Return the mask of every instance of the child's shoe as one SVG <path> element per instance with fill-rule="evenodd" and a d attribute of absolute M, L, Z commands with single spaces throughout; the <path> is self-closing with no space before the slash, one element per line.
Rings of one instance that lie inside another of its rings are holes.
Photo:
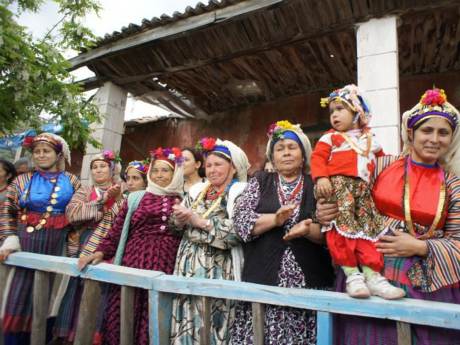
<path fill-rule="evenodd" d="M 366 281 L 367 286 L 371 294 L 375 296 L 379 296 L 385 299 L 390 300 L 399 299 L 405 297 L 405 291 L 402 289 L 394 286 L 389 283 L 387 279 L 378 273 L 376 273 L 371 276 L 371 278 Z"/>
<path fill-rule="evenodd" d="M 358 298 L 369 298 L 370 296 L 370 292 L 365 282 L 364 276 L 362 273 L 358 272 L 352 274 L 347 277 L 346 284 L 346 290 L 347 294 L 351 297 Z"/>

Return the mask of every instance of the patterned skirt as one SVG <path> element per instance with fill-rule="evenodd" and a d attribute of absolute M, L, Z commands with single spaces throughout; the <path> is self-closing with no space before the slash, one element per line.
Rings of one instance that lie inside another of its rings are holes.
<path fill-rule="evenodd" d="M 336 315 L 334 322 L 335 327 L 334 330 L 335 340 L 334 344 L 339 345 L 397 345 L 397 335 L 396 324 L 394 321 L 379 319 Z M 409 280 L 409 271 L 417 259 L 415 258 L 385 258 L 385 275 L 394 286 L 401 287 L 406 291 L 407 297 L 417 299 L 450 303 L 460 304 L 460 286 L 454 286 L 446 287 L 431 293 L 426 293 L 416 289 L 411 286 Z M 426 326 L 411 325 L 412 345 L 451 345 L 460 344 L 460 331 Z M 337 289 L 340 291 L 345 291 L 345 282 L 346 278 L 342 272 L 339 272 L 337 280 Z"/>
<path fill-rule="evenodd" d="M 16 334 L 27 333 L 31 333 L 33 294 L 34 270 L 23 268 L 16 268 L 8 289 L 5 307 L 5 312 L 3 320 L 3 331 L 7 337 Z M 55 229 L 49 228 L 29 233 L 25 230 L 26 226 L 21 223 L 18 227 L 18 235 L 22 251 L 50 255 L 61 256 L 63 253 L 68 229 Z M 50 287 L 52 287 L 54 276 L 50 274 Z M 50 288 L 50 297 L 52 289 Z"/>
<path fill-rule="evenodd" d="M 359 178 L 338 175 L 330 178 L 332 184 L 336 195 L 329 201 L 337 202 L 339 213 L 337 217 L 333 223 L 337 231 L 343 236 L 350 238 L 359 238 L 374 241 L 378 239 L 384 229 L 384 223 L 382 215 L 378 212 L 371 195 L 371 190 L 368 183 Z"/>

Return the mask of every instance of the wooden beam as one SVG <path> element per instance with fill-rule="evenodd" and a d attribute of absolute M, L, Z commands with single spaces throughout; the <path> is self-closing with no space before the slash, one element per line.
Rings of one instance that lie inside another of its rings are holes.
<path fill-rule="evenodd" d="M 33 298 L 32 325 L 31 341 L 31 345 L 45 345 L 46 343 L 47 316 L 48 312 L 50 273 L 39 271 L 34 271 Z"/>
<path fill-rule="evenodd" d="M 101 289 L 99 281 L 90 280 L 86 280 L 84 284 L 84 288 L 79 309 L 78 320 L 74 345 L 92 345 L 94 334 L 96 330 L 96 324 L 101 297 Z"/>
<path fill-rule="evenodd" d="M 71 66 L 71 70 L 84 66 L 89 62 L 95 59 L 127 49 L 148 43 L 160 39 L 176 35 L 186 31 L 195 30 L 210 25 L 215 24 L 232 19 L 238 16 L 244 15 L 256 11 L 281 3 L 286 0 L 254 0 L 250 1 L 245 1 L 237 4 L 213 11 L 194 16 L 165 25 L 160 26 L 144 32 L 102 46 L 81 54 L 69 60 Z"/>
<path fill-rule="evenodd" d="M 210 298 L 206 297 L 201 297 L 202 309 L 201 313 L 202 323 L 200 330 L 200 344 L 205 345 L 211 345 L 211 335 L 212 329 L 211 325 L 212 301 Z"/>
<path fill-rule="evenodd" d="M 120 345 L 130 345 L 134 344 L 134 306 L 135 288 L 127 286 L 121 286 L 121 299 L 120 322 Z"/>
<path fill-rule="evenodd" d="M 412 345 L 411 329 L 411 325 L 409 323 L 401 322 L 397 322 L 397 331 L 398 345 Z"/>
<path fill-rule="evenodd" d="M 260 303 L 252 303 L 252 323 L 254 338 L 254 345 L 264 345 L 264 339 L 265 317 L 265 305 Z"/>

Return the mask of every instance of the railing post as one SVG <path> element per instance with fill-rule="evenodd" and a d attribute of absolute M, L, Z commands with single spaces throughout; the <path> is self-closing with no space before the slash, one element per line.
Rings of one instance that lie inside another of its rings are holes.
<path fill-rule="evenodd" d="M 3 303 L 7 302 L 3 298 L 5 291 L 6 285 L 8 278 L 9 273 L 11 268 L 9 266 L 2 264 L 0 264 L 0 311 L 3 310 Z M 4 341 L 3 328 L 2 326 L 3 322 L 0 322 L 0 345 L 4 345 Z"/>
<path fill-rule="evenodd" d="M 151 289 L 149 292 L 149 323 L 150 345 L 162 345 L 170 343 L 170 338 L 171 316 L 173 295 L 171 294 L 161 292 Z"/>
<path fill-rule="evenodd" d="M 211 303 L 211 299 L 205 296 L 201 297 L 202 301 L 202 310 L 201 314 L 202 320 L 202 326 L 199 332 L 200 332 L 200 344 L 205 345 L 211 345 L 211 307 L 212 309 Z"/>
<path fill-rule="evenodd" d="M 328 312 L 318 311 L 317 314 L 317 345 L 333 345 L 333 318 L 332 314 Z"/>
<path fill-rule="evenodd" d="M 31 345 L 46 345 L 46 332 L 48 308 L 49 296 L 49 290 L 50 278 L 49 273 L 38 270 L 34 272 L 33 295 L 32 329 L 31 336 Z"/>
<path fill-rule="evenodd" d="M 398 345 L 410 345 L 412 344 L 411 333 L 411 327 L 409 323 L 401 322 L 396 322 L 397 328 Z"/>
<path fill-rule="evenodd" d="M 84 287 L 79 310 L 77 327 L 74 345 L 92 345 L 95 331 L 101 296 L 101 289 L 99 281 L 89 280 L 85 280 Z"/>
<path fill-rule="evenodd" d="M 121 323 L 120 332 L 120 345 L 130 345 L 134 344 L 134 304 L 135 288 L 126 286 L 121 286 L 121 304 L 120 319 Z"/>
<path fill-rule="evenodd" d="M 265 317 L 265 307 L 263 304 L 259 303 L 252 303 L 252 320 L 254 339 L 254 345 L 264 345 L 264 337 Z"/>

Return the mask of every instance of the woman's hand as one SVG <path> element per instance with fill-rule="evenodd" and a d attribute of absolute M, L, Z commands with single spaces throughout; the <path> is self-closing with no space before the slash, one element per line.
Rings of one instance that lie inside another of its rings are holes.
<path fill-rule="evenodd" d="M 8 256 L 15 251 L 11 249 L 2 249 L 4 250 L 0 250 L 0 262 L 5 262 L 3 261 L 7 260 Z"/>
<path fill-rule="evenodd" d="M 336 203 L 327 203 L 325 199 L 322 198 L 318 199 L 317 204 L 316 216 L 319 222 L 323 225 L 329 225 L 332 220 L 334 220 L 337 216 L 339 212 L 338 207 Z"/>
<path fill-rule="evenodd" d="M 417 239 L 411 235 L 407 233 L 400 231 L 395 231 L 393 236 L 382 236 L 379 241 L 375 244 L 377 251 L 387 256 L 392 257 L 403 257 L 420 256 L 425 257 L 428 253 L 428 248 L 425 241 Z"/>
<path fill-rule="evenodd" d="M 285 205 L 283 206 L 282 206 L 276 211 L 275 216 L 275 226 L 278 227 L 282 226 L 291 216 L 293 213 L 295 209 L 295 205 Z"/>
<path fill-rule="evenodd" d="M 307 237 L 310 233 L 310 225 L 312 224 L 312 220 L 311 219 L 307 219 L 302 221 L 301 221 L 292 227 L 286 235 L 284 235 L 283 240 L 288 241 L 296 238 L 303 237 Z"/>
<path fill-rule="evenodd" d="M 78 268 L 81 272 L 88 264 L 92 264 L 95 265 L 99 263 L 103 260 L 103 252 L 99 251 L 98 251 L 88 256 L 78 258 Z"/>
<path fill-rule="evenodd" d="M 121 185 L 117 184 L 115 184 L 110 187 L 105 194 L 107 195 L 107 198 L 119 199 L 121 196 Z"/>
<path fill-rule="evenodd" d="M 174 216 L 176 221 L 176 225 L 180 227 L 185 225 L 186 224 L 191 223 L 191 219 L 193 215 L 193 214 L 192 210 L 185 207 L 185 206 L 181 205 L 179 200 L 176 200 L 176 204 L 172 207 Z"/>

